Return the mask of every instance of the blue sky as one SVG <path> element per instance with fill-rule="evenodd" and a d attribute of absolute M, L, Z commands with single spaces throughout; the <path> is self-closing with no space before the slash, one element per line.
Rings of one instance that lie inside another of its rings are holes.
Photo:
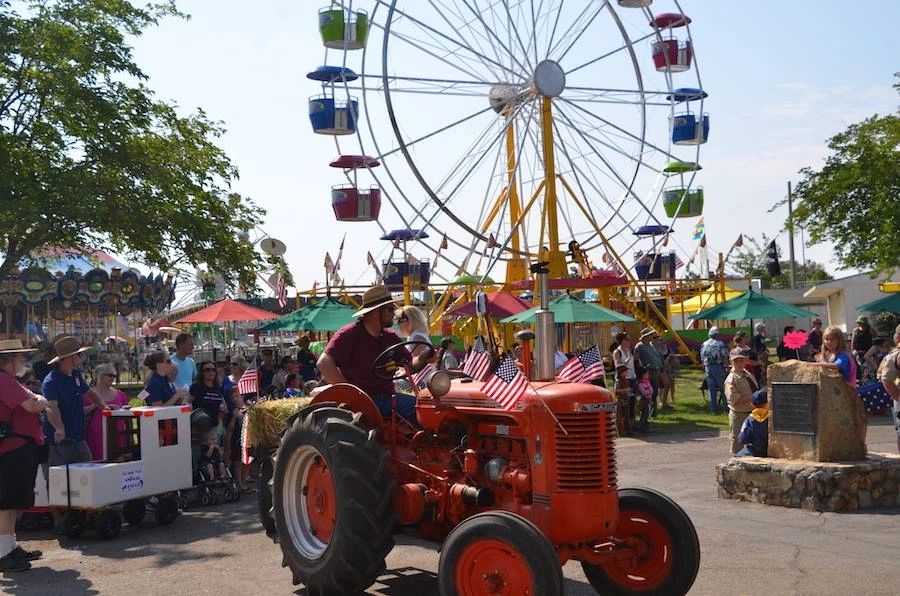
<path fill-rule="evenodd" d="M 800 167 L 821 165 L 827 138 L 866 116 L 895 110 L 899 99 L 892 87 L 900 45 L 895 28 L 900 16 L 900 3 L 888 0 L 868 0 L 862 3 L 766 0 L 754 2 L 684 0 L 680 7 L 694 20 L 691 26 L 703 87 L 711 94 L 704 106 L 712 121 L 710 141 L 701 148 L 700 160 L 704 168 L 698 180 L 706 190 L 705 224 L 711 248 L 725 252 L 739 233 L 778 235 L 786 213 L 767 210 L 785 195 L 787 180 L 797 181 Z M 343 233 L 348 233 L 343 272 L 348 282 L 370 283 L 372 277 L 365 264 L 366 251 L 384 254 L 375 224 L 342 224 L 334 220 L 330 205 L 330 186 L 340 182 L 340 174 L 327 166 L 337 152 L 332 141 L 312 133 L 307 118 L 307 98 L 318 90 L 304 75 L 323 62 L 324 51 L 316 27 L 318 3 L 293 0 L 268 0 L 251 3 L 239 0 L 182 0 L 178 6 L 192 17 L 187 21 L 169 19 L 134 42 L 137 62 L 150 77 L 149 85 L 160 97 L 176 101 L 185 111 L 201 107 L 213 118 L 224 121 L 228 134 L 220 141 L 242 173 L 235 190 L 253 198 L 267 213 L 262 229 L 288 243 L 286 257 L 299 287 L 323 282 L 321 263 L 326 249 L 334 256 Z M 674 237 L 685 253 L 696 245 L 690 238 L 694 220 L 681 220 Z M 836 272 L 829 246 L 808 247 L 806 254 Z M 657 0 L 652 7 L 657 14 L 674 8 L 674 0 Z M 466 138 L 448 140 L 448 145 L 463 148 Z M 645 59 L 645 78 L 656 76 Z M 667 127 L 663 116 L 655 125 L 662 131 Z M 786 255 L 787 245 L 782 235 L 780 245 Z M 599 262 L 599 250 L 590 255 Z"/>

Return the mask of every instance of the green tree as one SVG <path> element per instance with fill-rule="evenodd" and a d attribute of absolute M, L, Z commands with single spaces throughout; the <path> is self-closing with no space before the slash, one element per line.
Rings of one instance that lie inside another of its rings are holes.
<path fill-rule="evenodd" d="M 797 205 L 792 223 L 806 228 L 813 243 L 830 242 L 842 267 L 891 273 L 900 266 L 900 120 L 900 111 L 884 116 L 875 115 L 829 139 L 828 146 L 831 152 L 821 170 L 806 168 L 800 172 L 803 177 L 796 189 Z M 893 86 L 900 92 L 900 83 Z"/>
<path fill-rule="evenodd" d="M 180 116 L 177 105 L 157 100 L 145 83 L 147 78 L 135 62 L 126 37 L 137 36 L 166 16 L 182 17 L 172 0 L 138 7 L 126 0 L 0 0 L 0 247 L 2 276 L 47 246 L 68 249 L 83 247 L 104 248 L 165 271 L 186 271 L 201 266 L 224 273 L 231 284 L 256 289 L 255 273 L 262 260 L 251 245 L 238 239 L 238 233 L 256 225 L 263 212 L 249 200 L 229 191 L 239 172 L 215 142 L 225 132 L 221 123 L 210 120 L 202 110 Z"/>
<path fill-rule="evenodd" d="M 743 236 L 743 248 L 737 251 L 730 261 L 732 267 L 744 277 L 761 279 L 763 289 L 774 288 L 790 288 L 790 262 L 786 260 L 780 260 L 781 274 L 774 277 L 770 276 L 765 265 L 765 255 L 771 239 L 763 233 L 761 242 L 748 235 Z M 827 272 L 822 265 L 809 259 L 805 264 L 797 262 L 797 270 L 796 277 L 798 282 L 804 282 L 808 285 L 833 279 L 832 275 Z"/>

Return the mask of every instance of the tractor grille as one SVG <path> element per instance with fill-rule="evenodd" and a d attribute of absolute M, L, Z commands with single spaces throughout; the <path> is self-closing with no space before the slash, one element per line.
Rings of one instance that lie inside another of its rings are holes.
<path fill-rule="evenodd" d="M 616 490 L 616 477 L 614 443 L 616 434 L 615 419 L 611 413 L 603 412 L 584 412 L 582 413 L 556 413 L 557 418 L 565 431 L 557 425 L 555 434 L 557 459 L 557 487 L 560 492 L 608 492 Z"/>

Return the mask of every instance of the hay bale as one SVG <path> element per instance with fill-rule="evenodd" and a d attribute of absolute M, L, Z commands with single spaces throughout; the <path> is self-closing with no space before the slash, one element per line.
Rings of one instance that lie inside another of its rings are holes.
<path fill-rule="evenodd" d="M 286 427 L 288 418 L 310 403 L 311 398 L 305 397 L 262 401 L 247 410 L 250 442 L 253 447 L 274 448 L 278 446 L 281 433 Z"/>

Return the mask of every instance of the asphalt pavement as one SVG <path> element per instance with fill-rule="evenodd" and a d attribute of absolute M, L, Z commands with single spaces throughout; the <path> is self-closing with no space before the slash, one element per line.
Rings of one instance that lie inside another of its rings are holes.
<path fill-rule="evenodd" d="M 670 495 L 688 512 L 698 531 L 702 553 L 700 572 L 691 594 L 704 595 L 742 594 L 893 595 L 900 593 L 900 508 L 856 513 L 818 513 L 717 499 L 714 466 L 725 459 L 730 441 L 718 433 L 702 434 L 649 436 L 645 439 L 621 439 L 618 445 L 620 486 L 648 486 Z M 168 527 L 159 527 L 150 519 L 136 528 L 125 527 L 116 540 L 104 541 L 89 531 L 77 540 L 56 540 L 47 532 L 26 533 L 19 536 L 26 548 L 43 550 L 45 554 L 31 571 L 0 578 L 0 590 L 7 594 L 43 596 L 117 595 L 168 596 L 175 594 L 230 596 L 305 594 L 302 587 L 292 586 L 290 572 L 281 567 L 281 550 L 266 537 L 257 524 L 255 494 L 249 494 L 238 503 L 190 510 Z M 433 546 L 401 537 L 387 560 L 387 571 L 367 593 L 375 595 L 412 596 L 437 595 L 436 575 L 438 555 Z M 892 452 L 896 450 L 895 434 L 884 418 L 869 427 L 868 444 L 871 451 Z M 594 595 L 578 564 L 568 563 L 565 568 L 567 595 Z"/>

